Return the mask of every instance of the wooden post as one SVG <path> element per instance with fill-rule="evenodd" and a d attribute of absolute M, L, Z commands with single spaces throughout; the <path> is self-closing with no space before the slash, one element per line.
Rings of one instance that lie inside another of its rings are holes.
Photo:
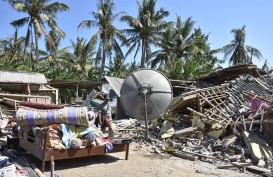
<path fill-rule="evenodd" d="M 148 140 L 148 125 L 147 110 L 147 106 L 146 93 L 144 93 L 144 107 L 145 121 L 145 129 L 146 127 L 145 138 L 147 142 Z"/>
<path fill-rule="evenodd" d="M 37 167 L 34 163 L 30 163 L 30 165 L 37 175 L 39 177 L 46 177 Z"/>
<path fill-rule="evenodd" d="M 54 177 L 54 156 L 51 156 L 51 167 L 50 165 L 51 169 L 51 177 Z"/>
<path fill-rule="evenodd" d="M 264 115 L 264 110 L 262 109 L 261 119 L 260 128 L 260 132 L 262 132 L 262 128 L 263 122 L 262 124 Z"/>

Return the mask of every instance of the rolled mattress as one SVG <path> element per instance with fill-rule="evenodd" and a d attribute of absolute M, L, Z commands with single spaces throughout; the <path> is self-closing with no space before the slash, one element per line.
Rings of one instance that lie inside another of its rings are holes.
<path fill-rule="evenodd" d="M 25 108 L 19 108 L 16 113 L 16 120 L 18 124 L 18 125 L 23 126 L 44 125 L 48 124 L 61 123 L 77 125 L 85 126 L 88 127 L 89 125 L 87 115 L 87 107 L 66 107 L 59 109 L 39 109 L 27 108 L 23 107 Z"/>

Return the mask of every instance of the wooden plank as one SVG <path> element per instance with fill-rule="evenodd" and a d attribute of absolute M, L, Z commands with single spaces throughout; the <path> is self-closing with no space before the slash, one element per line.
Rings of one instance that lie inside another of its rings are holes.
<path fill-rule="evenodd" d="M 250 163 L 244 163 L 235 162 L 225 165 L 217 166 L 218 169 L 225 169 L 235 167 L 239 167 L 252 166 L 252 164 Z"/>
<path fill-rule="evenodd" d="M 184 159 L 187 159 L 193 161 L 197 161 L 198 159 L 198 157 L 191 154 L 185 153 L 179 153 L 175 152 L 171 154 L 174 156 L 179 157 L 180 157 Z"/>
<path fill-rule="evenodd" d="M 34 98 L 38 98 L 51 99 L 51 97 L 47 96 L 42 96 L 32 95 L 18 94 L 14 94 L 0 93 L 0 96 L 4 96 L 15 97 L 19 97 Z"/>
<path fill-rule="evenodd" d="M 251 165 L 253 166 L 247 166 L 245 167 L 249 170 L 252 170 L 257 171 L 261 173 L 267 173 L 272 174 L 271 170 L 265 168 L 257 167 L 259 166 L 255 166 Z"/>
<path fill-rule="evenodd" d="M 19 146 L 29 152 L 32 152 L 30 153 L 39 159 L 42 160 L 43 151 L 41 147 L 37 146 L 39 147 L 36 146 L 32 143 L 22 138 L 20 138 L 19 141 Z"/>
<path fill-rule="evenodd" d="M 215 159 L 217 157 L 205 155 L 197 153 L 184 151 L 183 150 L 180 152 L 187 153 L 198 156 L 212 159 Z"/>

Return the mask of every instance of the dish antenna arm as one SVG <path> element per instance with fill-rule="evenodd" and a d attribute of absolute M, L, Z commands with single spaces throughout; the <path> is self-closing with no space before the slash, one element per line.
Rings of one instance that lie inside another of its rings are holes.
<path fill-rule="evenodd" d="M 142 85 L 138 87 L 138 95 L 143 95 L 144 97 L 144 106 L 145 122 L 145 127 L 146 129 L 145 134 L 145 138 L 147 142 L 148 140 L 148 125 L 147 110 L 147 95 L 151 95 L 153 93 L 152 88 L 153 88 L 150 84 L 146 83 L 142 84 Z"/>

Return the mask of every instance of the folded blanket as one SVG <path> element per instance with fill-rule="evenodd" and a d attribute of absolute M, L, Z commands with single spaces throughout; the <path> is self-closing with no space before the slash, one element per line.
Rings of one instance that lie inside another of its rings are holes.
<path fill-rule="evenodd" d="M 75 125 L 79 125 L 89 127 L 89 124 L 87 116 L 87 108 L 85 107 L 65 107 L 61 109 L 37 109 L 27 108 L 23 107 L 25 108 L 19 108 L 16 113 L 16 120 L 18 124 L 18 125 L 23 126 L 44 125 L 48 124 L 63 123 Z"/>

